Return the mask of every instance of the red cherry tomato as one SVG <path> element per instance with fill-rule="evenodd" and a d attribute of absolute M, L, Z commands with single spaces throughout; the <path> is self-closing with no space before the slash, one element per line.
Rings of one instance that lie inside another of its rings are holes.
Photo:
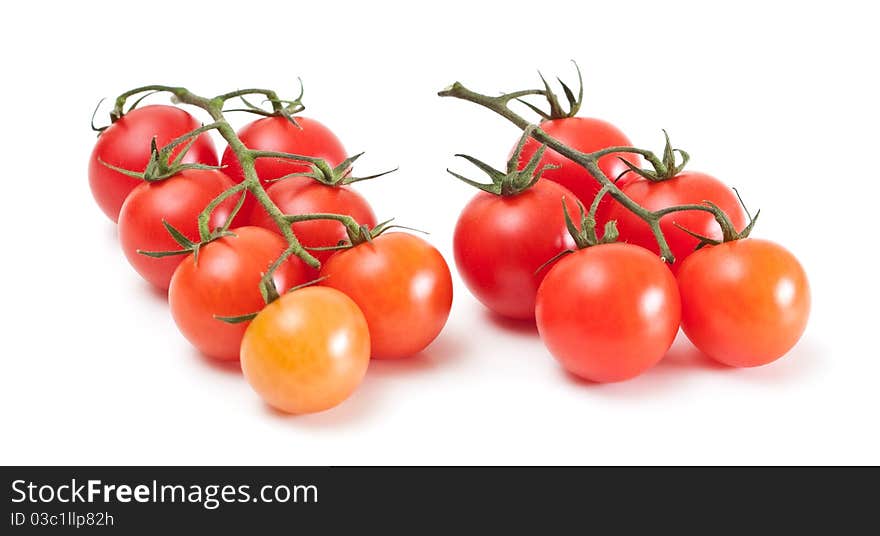
<path fill-rule="evenodd" d="M 603 120 L 592 118 L 575 117 L 549 120 L 542 122 L 540 126 L 547 134 L 568 146 L 583 152 L 592 152 L 614 146 L 632 146 L 630 140 L 615 126 Z M 563 185 L 576 195 L 585 206 L 589 207 L 601 186 L 585 168 L 548 148 L 540 161 L 539 168 L 547 164 L 558 165 L 558 169 L 551 169 L 544 172 L 542 177 Z M 638 155 L 631 153 L 613 153 L 599 159 L 599 167 L 612 181 L 629 168 L 617 157 L 621 157 L 638 166 L 640 162 Z M 540 144 L 531 137 L 524 146 L 520 159 L 520 167 L 524 166 L 539 148 Z M 600 212 L 609 203 L 607 195 L 600 206 Z"/>
<path fill-rule="evenodd" d="M 371 228 L 376 225 L 376 218 L 367 201 L 357 192 L 348 186 L 332 186 L 321 183 L 308 177 L 293 177 L 274 184 L 267 189 L 268 195 L 284 214 L 328 213 L 351 215 L 358 223 L 367 225 Z M 339 241 L 348 238 L 343 224 L 331 219 L 292 223 L 292 229 L 302 244 L 308 247 L 326 247 L 338 245 Z M 252 208 L 249 220 L 250 224 L 263 227 L 278 232 L 277 225 L 263 208 L 258 204 Z M 323 264 L 335 251 L 310 251 Z"/>
<path fill-rule="evenodd" d="M 687 258 L 677 271 L 682 303 L 682 328 L 692 343 L 710 358 L 730 366 L 749 367 L 767 364 L 786 354 L 800 338 L 806 327 L 810 306 L 810 293 L 806 274 L 796 258 L 784 248 L 772 242 L 758 239 L 744 239 L 702 248 Z"/>
<path fill-rule="evenodd" d="M 536 305 L 536 319 L 540 336 L 550 351 L 570 373 L 595 382 L 614 382 L 632 378 L 642 373 L 660 360 L 671 346 L 679 327 L 680 319 L 679 295 L 674 277 L 659 258 L 644 248 L 620 243 L 595 246 L 580 250 L 561 259 L 548 273 L 538 291 Z"/>
<path fill-rule="evenodd" d="M 334 168 L 347 158 L 347 154 L 340 140 L 324 125 L 313 119 L 297 116 L 298 127 L 283 117 L 268 117 L 259 119 L 246 125 L 238 131 L 238 137 L 248 149 L 291 153 L 324 159 Z M 256 173 L 266 187 L 269 181 L 291 174 L 309 172 L 309 164 L 281 158 L 259 158 L 255 163 Z M 233 180 L 240 182 L 244 177 L 238 160 L 231 148 L 227 147 L 222 156 L 222 164 L 226 166 L 225 171 Z"/>
<path fill-rule="evenodd" d="M 319 284 L 342 291 L 354 300 L 364 313 L 369 327 L 372 358 L 391 359 L 408 357 L 421 351 L 438 336 L 448 318 L 452 301 L 452 283 L 448 266 L 439 252 L 424 240 L 411 234 L 390 232 L 379 236 L 373 240 L 336 253 L 323 265 L 320 274 L 327 278 Z"/>
<path fill-rule="evenodd" d="M 574 249 L 575 245 L 565 225 L 562 207 L 563 197 L 570 215 L 578 212 L 575 195 L 557 183 L 541 179 L 532 187 L 516 195 L 502 196 L 484 192 L 477 193 L 464 209 L 459 217 L 454 234 L 454 250 L 456 266 L 469 290 L 489 309 L 503 316 L 520 319 L 534 318 L 535 297 L 539 286 L 551 266 L 537 270 L 559 253 L 567 249 Z"/>
<path fill-rule="evenodd" d="M 265 304 L 258 287 L 262 275 L 287 247 L 286 241 L 279 235 L 258 227 L 242 227 L 231 230 L 236 236 L 221 238 L 202 247 L 196 264 L 193 254 L 186 257 L 173 274 L 169 290 L 169 302 L 172 315 L 179 329 L 190 342 L 204 354 L 222 360 L 238 360 L 241 341 L 248 323 L 231 324 L 217 320 L 214 316 L 231 317 L 244 315 L 261 310 Z M 278 292 L 282 293 L 293 287 L 307 282 L 306 265 L 296 257 L 292 257 L 277 269 L 273 278 Z"/>
<path fill-rule="evenodd" d="M 172 106 L 160 105 L 149 105 L 133 110 L 111 125 L 101 133 L 91 155 L 89 163 L 89 180 L 92 193 L 96 201 L 105 214 L 115 222 L 118 218 L 121 207 L 127 195 L 142 182 L 105 166 L 101 161 L 123 169 L 139 172 L 144 171 L 151 155 L 151 140 L 155 137 L 159 148 L 172 140 L 200 127 L 201 123 L 186 111 Z M 199 163 L 217 166 L 217 155 L 209 135 L 205 133 L 199 135 L 182 160 L 186 163 Z M 182 144 L 171 153 L 173 159 L 187 144 Z"/>
<path fill-rule="evenodd" d="M 175 269 L 184 259 L 183 255 L 154 258 L 138 253 L 138 251 L 174 251 L 181 247 L 164 228 L 164 220 L 194 242 L 199 242 L 197 218 L 206 205 L 227 189 L 234 186 L 233 181 L 222 172 L 215 170 L 194 170 L 185 170 L 174 176 L 158 182 L 144 182 L 130 193 L 120 211 L 118 226 L 120 243 L 129 262 L 141 276 L 153 285 L 161 289 L 167 289 Z M 212 212 L 209 226 L 212 230 L 223 225 L 233 209 L 237 199 L 233 197 L 225 201 Z"/>
<path fill-rule="evenodd" d="M 254 390 L 270 405 L 282 411 L 298 414 L 317 412 L 336 406 L 350 396 L 363 379 L 368 367 L 370 356 L 369 332 L 363 313 L 349 297 L 334 289 L 323 287 L 307 287 L 282 296 L 267 306 L 254 318 L 244 335 L 241 347 L 241 363 L 243 374 Z"/>
<path fill-rule="evenodd" d="M 640 177 L 626 183 L 622 189 L 625 194 L 646 209 L 654 211 L 676 205 L 695 204 L 711 201 L 718 205 L 730 218 L 738 232 L 747 225 L 746 216 L 734 192 L 720 181 L 704 173 L 686 171 L 670 179 L 656 182 Z M 700 241 L 674 225 L 679 225 L 693 232 L 718 240 L 722 238 L 721 229 L 711 213 L 702 211 L 684 211 L 665 215 L 659 223 L 676 261 L 670 266 L 675 273 L 684 259 L 694 251 Z M 619 240 L 644 247 L 659 255 L 660 250 L 648 224 L 613 199 L 606 213 L 606 220 L 616 220 L 620 235 Z"/>

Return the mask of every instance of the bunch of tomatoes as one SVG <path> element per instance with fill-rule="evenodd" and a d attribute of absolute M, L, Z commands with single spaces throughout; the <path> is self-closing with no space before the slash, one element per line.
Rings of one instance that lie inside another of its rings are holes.
<path fill-rule="evenodd" d="M 244 376 L 258 394 L 272 406 L 290 413 L 309 413 L 331 408 L 349 397 L 364 378 L 370 358 L 395 359 L 416 355 L 435 339 L 445 325 L 453 301 L 450 271 L 441 254 L 420 236 L 390 231 L 387 222 L 378 225 L 368 201 L 349 185 L 351 161 L 338 137 L 313 118 L 269 115 L 247 124 L 235 135 L 249 150 L 291 153 L 313 158 L 320 166 L 285 158 L 260 158 L 253 163 L 263 193 L 274 210 L 287 215 L 346 215 L 359 225 L 354 232 L 340 221 L 318 217 L 288 224 L 300 243 L 321 263 L 319 269 L 288 253 L 290 245 L 264 204 L 239 187 L 246 178 L 236 152 L 227 146 L 220 163 L 208 133 L 200 133 L 173 147 L 202 126 L 190 113 L 174 106 L 151 105 L 130 109 L 100 133 L 89 166 L 90 187 L 100 208 L 118 224 L 119 241 L 129 262 L 142 277 L 157 288 L 167 289 L 171 313 L 180 331 L 201 353 L 219 360 L 240 361 Z M 213 202 L 205 233 L 199 224 L 200 213 Z M 164 173 L 148 175 L 157 162 Z M 157 154 L 157 147 L 167 146 L 170 150 Z"/>
<path fill-rule="evenodd" d="M 737 192 L 709 174 L 683 170 L 690 156 L 667 143 L 662 157 L 635 148 L 619 128 L 601 119 L 576 117 L 582 98 L 562 83 L 569 105 L 567 112 L 545 82 L 545 89 L 492 97 L 476 94 L 457 83 L 440 93 L 484 105 L 519 124 L 528 124 L 505 105 L 518 95 L 540 93 L 549 100 L 549 113 L 525 102 L 543 118 L 539 125 L 543 135 L 584 159 L 579 163 L 538 142 L 528 128 L 511 154 L 506 171 L 496 170 L 471 157 L 466 158 L 488 173 L 493 182 L 484 184 L 450 173 L 481 189 L 463 210 L 455 228 L 454 251 L 457 268 L 468 288 L 487 308 L 504 317 L 535 321 L 543 342 L 568 372 L 594 382 L 617 382 L 638 376 L 663 358 L 681 327 L 691 342 L 709 358 L 736 368 L 768 364 L 787 353 L 801 337 L 809 317 L 810 295 L 806 274 L 796 258 L 779 244 L 749 237 L 756 219 L 747 214 Z M 645 217 L 656 217 L 665 248 Z M 641 154 L 647 154 L 653 169 L 642 169 Z M 621 202 L 626 197 L 638 210 Z M 578 224 L 570 216 L 579 213 Z"/>
<path fill-rule="evenodd" d="M 89 167 L 90 187 L 100 208 L 118 224 L 119 241 L 130 264 L 150 285 L 167 290 L 171 313 L 182 334 L 201 352 L 218 360 L 240 361 L 245 378 L 267 403 L 289 413 L 308 413 L 329 409 L 347 399 L 364 379 L 370 359 L 400 359 L 418 354 L 441 333 L 453 302 L 450 270 L 440 253 L 424 239 L 377 220 L 367 200 L 353 189 L 352 163 L 361 155 L 349 156 L 337 136 L 317 120 L 297 115 L 299 102 L 273 100 L 273 110 L 263 110 L 242 99 L 259 118 L 234 133 L 222 114 L 227 95 L 207 100 L 179 87 L 147 86 L 172 92 L 180 101 L 204 107 L 217 122 L 205 126 L 181 107 L 136 104 L 121 114 L 122 96 L 93 149 Z M 770 363 L 788 352 L 804 332 L 811 302 L 805 272 L 792 254 L 774 242 L 748 237 L 755 222 L 733 189 L 706 173 L 683 170 L 689 156 L 667 143 L 662 160 L 634 147 L 620 129 L 600 119 L 577 117 L 581 99 L 563 84 L 570 106 L 566 112 L 545 82 L 545 89 L 518 93 L 547 97 L 550 112 L 528 105 L 543 117 L 538 127 L 528 126 L 509 156 L 505 171 L 464 156 L 491 177 L 487 184 L 450 173 L 481 190 L 462 210 L 454 231 L 455 265 L 472 295 L 500 316 L 534 322 L 547 348 L 570 373 L 598 383 L 632 379 L 658 362 L 669 349 L 680 328 L 705 355 L 729 366 L 746 367 Z M 494 106 L 498 99 L 450 90 L 440 93 Z M 217 129 L 228 144 L 219 160 L 208 130 Z M 644 157 L 654 169 L 642 169 Z"/>

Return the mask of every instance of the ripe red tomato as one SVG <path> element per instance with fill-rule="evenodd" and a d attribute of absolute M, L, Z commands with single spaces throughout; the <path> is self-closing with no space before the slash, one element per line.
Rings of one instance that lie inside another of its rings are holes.
<path fill-rule="evenodd" d="M 810 310 L 810 293 L 806 274 L 796 258 L 784 248 L 772 242 L 759 239 L 743 239 L 705 247 L 692 254 L 679 268 L 678 277 L 682 303 L 682 328 L 693 344 L 709 357 L 730 366 L 747 367 L 767 364 L 787 353 L 799 339 L 805 329 Z"/>
<path fill-rule="evenodd" d="M 615 126 L 605 121 L 593 118 L 574 117 L 548 120 L 541 123 L 539 127 L 549 135 L 570 147 L 583 152 L 592 152 L 614 146 L 632 146 L 630 140 Z M 550 164 L 560 166 L 556 169 L 550 169 L 544 172 L 542 177 L 561 184 L 573 192 L 584 205 L 589 207 L 601 186 L 585 168 L 548 148 L 541 159 L 539 167 Z M 598 163 L 600 168 L 612 181 L 629 168 L 617 157 L 621 157 L 637 166 L 641 163 L 638 155 L 631 153 L 614 153 L 600 158 Z M 523 148 L 520 158 L 520 167 L 524 166 L 539 148 L 542 145 L 531 137 Z M 609 201 L 607 195 L 600 206 L 601 211 Z"/>
<path fill-rule="evenodd" d="M 231 230 L 236 236 L 221 238 L 202 247 L 196 264 L 193 254 L 186 257 L 174 272 L 169 289 L 169 302 L 172 315 L 179 329 L 190 342 L 204 354 L 222 360 L 238 360 L 241 341 L 248 323 L 231 324 L 217 320 L 214 316 L 233 317 L 260 311 L 265 305 L 259 289 L 259 283 L 262 275 L 287 247 L 286 241 L 279 235 L 258 227 L 242 227 Z M 292 257 L 277 269 L 273 279 L 280 294 L 308 280 L 306 265 L 297 257 Z"/>
<path fill-rule="evenodd" d="M 737 231 L 743 230 L 747 223 L 746 216 L 734 192 L 720 181 L 705 173 L 685 171 L 670 179 L 656 182 L 640 177 L 630 180 L 621 188 L 625 194 L 646 209 L 654 211 L 676 205 L 700 204 L 707 200 L 715 203 L 729 216 Z M 684 211 L 666 215 L 661 220 L 660 225 L 676 261 L 670 266 L 675 273 L 683 260 L 695 250 L 700 241 L 677 227 L 675 223 L 691 231 L 716 240 L 722 240 L 721 228 L 711 213 L 702 211 Z M 660 250 L 648 224 L 613 199 L 606 213 L 605 220 L 616 220 L 619 233 L 619 240 L 644 247 L 659 255 Z"/>
<path fill-rule="evenodd" d="M 626 244 L 615 243 L 585 248 L 563 258 L 548 272 L 538 291 L 536 305 L 536 320 L 540 336 L 550 351 L 570 373 L 595 382 L 614 382 L 633 378 L 657 363 L 671 346 L 680 325 L 680 301 L 675 279 L 660 259 L 644 248 Z"/>
<path fill-rule="evenodd" d="M 361 382 L 368 368 L 370 356 L 370 343 L 368 327 L 363 314 L 355 303 L 343 293 L 331 288 L 313 286 L 297 290 L 282 297 L 267 306 L 253 319 L 244 336 L 241 347 L 241 366 L 245 377 L 255 391 L 270 405 L 282 411 L 297 414 L 317 412 L 336 406 L 350 396 Z"/>
<path fill-rule="evenodd" d="M 421 351 L 438 336 L 448 318 L 452 301 L 452 284 L 449 269 L 441 254 L 432 246 L 420 238 L 409 234 L 392 232 L 378 236 L 373 240 L 336 253 L 323 265 L 320 274 L 327 278 L 319 284 L 342 291 L 354 300 L 364 313 L 369 327 L 371 343 L 372 358 L 392 359 L 410 356 Z"/>
<path fill-rule="evenodd" d="M 569 213 L 576 214 L 578 210 L 575 197 L 570 191 L 556 183 L 542 179 L 530 188 L 516 195 L 504 196 L 483 192 L 477 193 L 464 209 L 459 217 L 454 234 L 454 250 L 456 266 L 469 290 L 489 309 L 503 316 L 520 319 L 534 319 L 535 298 L 539 285 L 551 266 L 537 270 L 556 255 L 567 249 L 574 249 L 575 245 L 566 227 L 561 203 L 564 197 Z"/>
<path fill-rule="evenodd" d="M 333 186 L 327 185 L 308 177 L 294 177 L 274 184 L 267 189 L 267 193 L 280 210 L 286 214 L 329 213 L 349 215 L 361 224 L 367 225 L 371 228 L 376 225 L 376 218 L 368 202 L 357 192 L 347 185 Z M 327 247 L 336 245 L 348 237 L 343 223 L 332 220 L 317 220 L 293 223 L 292 228 L 297 237 L 305 247 Z M 250 212 L 249 224 L 263 227 L 276 232 L 279 228 L 262 206 L 256 204 Z M 311 251 L 321 263 L 325 262 L 335 251 Z"/>
<path fill-rule="evenodd" d="M 206 205 L 225 190 L 234 186 L 233 181 L 219 170 L 185 170 L 174 176 L 158 182 L 144 182 L 131 192 L 123 205 L 119 215 L 118 228 L 120 243 L 129 262 L 141 276 L 153 285 L 161 289 L 167 289 L 175 269 L 184 259 L 183 255 L 154 258 L 138 253 L 138 251 L 174 251 L 181 247 L 171 236 L 162 224 L 164 220 L 194 242 L 199 242 L 197 218 Z M 222 226 L 234 208 L 237 199 L 233 197 L 226 200 L 213 211 L 210 222 L 211 229 Z"/>
<path fill-rule="evenodd" d="M 334 168 L 347 158 L 347 154 L 340 140 L 324 125 L 313 119 L 297 116 L 296 120 L 301 128 L 297 127 L 284 117 L 268 117 L 259 119 L 246 125 L 238 131 L 238 137 L 248 149 L 291 153 L 324 159 Z M 286 159 L 260 158 L 255 161 L 255 170 L 265 187 L 268 181 L 295 173 L 305 173 L 309 171 L 309 164 Z M 222 164 L 228 167 L 223 169 L 235 181 L 240 182 L 244 177 L 238 159 L 228 146 L 222 156 Z"/>
<path fill-rule="evenodd" d="M 99 206 L 114 222 L 118 220 L 119 212 L 126 196 L 142 182 L 107 167 L 101 161 L 123 169 L 139 172 L 144 171 L 151 155 L 151 140 L 155 137 L 160 148 L 172 140 L 200 127 L 201 123 L 186 111 L 173 106 L 161 105 L 149 105 L 133 110 L 111 125 L 100 134 L 91 155 L 89 165 L 89 180 L 92 193 Z M 205 133 L 199 135 L 181 162 L 217 165 L 217 154 L 209 135 Z M 171 153 L 173 159 L 187 144 L 182 144 Z"/>

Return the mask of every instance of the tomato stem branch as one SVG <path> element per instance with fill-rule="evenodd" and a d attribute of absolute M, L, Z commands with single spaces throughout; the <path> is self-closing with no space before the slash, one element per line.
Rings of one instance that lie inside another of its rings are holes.
<path fill-rule="evenodd" d="M 599 158 L 616 153 L 635 153 L 642 156 L 658 169 L 665 169 L 662 160 L 651 151 L 634 147 L 612 147 L 589 153 L 579 151 L 563 143 L 509 108 L 509 102 L 522 96 L 540 94 L 546 96 L 548 90 L 527 90 L 495 96 L 484 95 L 468 89 L 459 82 L 455 83 L 437 94 L 442 97 L 450 97 L 471 102 L 488 109 L 503 117 L 524 131 L 530 131 L 530 136 L 535 140 L 585 168 L 601 186 L 602 195 L 608 195 L 648 224 L 658 244 L 661 258 L 671 264 L 675 259 L 660 226 L 660 219 L 669 213 L 687 210 L 700 210 L 712 213 L 726 234 L 726 229 L 734 228 L 729 218 L 721 209 L 714 205 L 684 205 L 656 211 L 651 211 L 643 207 L 626 195 L 601 169 L 598 164 Z"/>
<path fill-rule="evenodd" d="M 276 224 L 289 245 L 282 260 L 294 254 L 307 264 L 315 268 L 320 268 L 320 262 L 302 246 L 292 229 L 284 214 L 267 194 L 256 173 L 254 163 L 256 158 L 261 156 L 259 151 L 251 151 L 243 144 L 223 114 L 223 106 L 227 100 L 251 94 L 262 94 L 270 101 L 277 112 L 282 112 L 282 102 L 274 91 L 262 89 L 245 89 L 222 94 L 212 99 L 200 96 L 182 87 L 158 85 L 149 85 L 130 90 L 117 97 L 110 119 L 122 117 L 126 101 L 131 97 L 149 91 L 171 93 L 177 102 L 198 107 L 206 111 L 214 121 L 200 129 L 216 129 L 226 141 L 240 163 L 244 178 L 242 182 L 222 193 L 210 203 L 199 216 L 199 232 L 203 239 L 211 237 L 211 231 L 208 227 L 211 212 L 227 198 L 246 189 L 260 203 Z M 295 155 L 298 159 L 307 161 L 307 157 Z M 272 265 L 277 269 L 277 263 Z"/>

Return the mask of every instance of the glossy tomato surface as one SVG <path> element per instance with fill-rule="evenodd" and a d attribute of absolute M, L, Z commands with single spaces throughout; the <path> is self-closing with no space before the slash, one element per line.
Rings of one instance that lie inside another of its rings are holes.
<path fill-rule="evenodd" d="M 182 247 L 175 241 L 163 225 L 164 220 L 194 242 L 199 242 L 199 236 L 197 220 L 200 213 L 212 200 L 235 183 L 219 170 L 195 170 L 185 170 L 174 176 L 158 182 L 142 183 L 130 193 L 120 211 L 118 226 L 120 243 L 128 261 L 142 277 L 158 288 L 167 290 L 174 270 L 185 259 L 183 255 L 154 258 L 138 253 L 143 250 L 153 252 L 178 250 Z M 214 229 L 223 225 L 233 210 L 236 199 L 230 198 L 218 206 L 211 214 L 210 229 Z"/>
<path fill-rule="evenodd" d="M 531 188 L 514 196 L 499 196 L 484 192 L 477 193 L 464 209 L 459 217 L 454 234 L 454 251 L 456 266 L 469 290 L 489 309 L 502 316 L 519 319 L 534 319 L 535 298 L 539 285 L 551 266 L 541 267 L 556 255 L 567 249 L 574 249 L 575 245 L 565 225 L 562 206 L 563 197 L 570 214 L 577 214 L 575 195 L 555 182 L 541 179 Z"/>
<path fill-rule="evenodd" d="M 540 127 L 549 135 L 570 147 L 583 152 L 592 152 L 614 146 L 632 146 L 631 142 L 617 127 L 605 121 L 594 118 L 575 117 L 550 120 L 541 123 Z M 550 163 L 560 167 L 545 171 L 541 177 L 561 184 L 574 193 L 585 206 L 589 207 L 600 188 L 599 184 L 586 169 L 551 149 L 547 149 L 540 162 L 539 168 Z M 602 157 L 599 161 L 599 167 L 612 181 L 629 168 L 617 157 L 621 157 L 638 166 L 640 162 L 639 156 L 631 153 L 615 153 Z M 520 159 L 520 169 L 524 166 L 539 148 L 541 144 L 530 138 L 523 148 Z M 606 195 L 599 209 L 604 210 L 610 199 Z"/>
<path fill-rule="evenodd" d="M 348 186 L 329 186 L 307 177 L 295 177 L 272 184 L 267 190 L 268 195 L 284 214 L 328 213 L 350 215 L 359 223 L 373 228 L 376 224 L 376 219 L 372 209 L 364 197 Z M 308 247 L 325 247 L 334 246 L 348 237 L 343 224 L 332 219 L 292 223 L 292 229 L 302 244 Z M 255 203 L 249 219 L 250 224 L 263 227 L 276 232 L 278 227 L 261 205 Z M 310 251 L 323 264 L 335 251 Z"/>
<path fill-rule="evenodd" d="M 680 324 L 680 301 L 675 279 L 661 260 L 648 250 L 637 246 L 615 243 L 586 248 L 562 258 L 546 276 L 538 292 L 536 307 L 536 319 L 540 336 L 550 351 L 566 370 L 580 377 L 596 382 L 616 382 L 636 377 L 661 360 L 673 342 Z"/>
<path fill-rule="evenodd" d="M 222 360 L 238 360 L 241 340 L 247 327 L 247 322 L 231 324 L 217 320 L 214 316 L 235 317 L 260 311 L 265 305 L 259 289 L 261 276 L 286 248 L 287 243 L 281 236 L 259 227 L 241 227 L 232 229 L 235 236 L 221 238 L 202 247 L 196 264 L 194 255 L 187 256 L 177 268 L 172 277 L 169 290 L 169 302 L 172 315 L 179 329 L 188 340 L 205 355 Z M 296 257 L 291 257 L 273 274 L 276 287 L 280 293 L 308 281 L 306 265 Z"/>
<path fill-rule="evenodd" d="M 200 127 L 201 123 L 186 111 L 173 106 L 161 105 L 149 105 L 133 110 L 111 125 L 100 134 L 91 154 L 89 164 L 89 181 L 92 193 L 99 206 L 110 219 L 117 221 L 122 204 L 129 193 L 143 182 L 104 166 L 101 161 L 126 170 L 143 172 L 149 160 L 151 152 L 151 141 L 155 136 L 159 149 L 176 138 Z M 187 152 L 182 161 L 186 163 L 200 163 L 210 165 L 218 165 L 217 154 L 209 135 L 203 132 Z M 175 157 L 187 144 L 182 144 L 171 153 Z"/>
<path fill-rule="evenodd" d="M 810 307 L 810 292 L 806 274 L 797 259 L 784 248 L 770 241 L 750 238 L 702 248 L 685 260 L 677 273 L 682 303 L 682 328 L 692 343 L 710 358 L 731 366 L 749 367 L 767 364 L 786 354 L 800 338 L 806 328 Z"/>
<path fill-rule="evenodd" d="M 270 117 L 262 118 L 247 124 L 238 131 L 238 137 L 248 149 L 291 153 L 324 159 L 334 168 L 347 158 L 347 154 L 341 142 L 333 132 L 321 123 L 313 119 L 297 116 L 296 120 L 301 129 L 283 117 Z M 255 164 L 255 169 L 264 186 L 268 186 L 268 181 L 294 173 L 305 173 L 309 171 L 309 164 L 278 158 L 259 158 Z M 228 146 L 222 156 L 222 164 L 226 166 L 225 171 L 233 180 L 240 182 L 244 177 L 238 159 Z"/>
<path fill-rule="evenodd" d="M 370 356 L 369 330 L 363 314 L 355 303 L 343 293 L 331 288 L 314 286 L 297 290 L 281 297 L 264 308 L 250 324 L 243 338 L 241 348 L 241 363 L 244 376 L 255 391 L 270 405 L 282 411 L 297 414 L 318 412 L 334 407 L 349 397 L 363 379 L 368 367 Z"/>
<path fill-rule="evenodd" d="M 706 200 L 716 204 L 728 215 L 738 232 L 747 225 L 746 216 L 734 192 L 719 180 L 705 173 L 685 171 L 670 179 L 656 182 L 640 177 L 627 182 L 622 189 L 627 196 L 646 209 L 654 211 L 678 205 L 701 204 Z M 676 261 L 668 266 L 675 272 L 687 256 L 691 255 L 700 241 L 679 228 L 676 224 L 698 234 L 718 240 L 722 239 L 721 229 L 711 212 L 693 210 L 667 214 L 659 222 Z M 644 247 L 659 255 L 660 250 L 648 224 L 613 199 L 606 215 L 606 220 L 616 220 L 620 235 L 619 240 Z"/>
<path fill-rule="evenodd" d="M 447 320 L 452 302 L 452 283 L 449 269 L 441 254 L 423 239 L 406 233 L 388 232 L 370 241 L 337 253 L 324 264 L 320 273 L 327 278 L 319 284 L 340 290 L 353 299 L 363 311 L 369 326 L 372 358 L 393 359 L 411 356 L 421 351 L 439 335 Z"/>

